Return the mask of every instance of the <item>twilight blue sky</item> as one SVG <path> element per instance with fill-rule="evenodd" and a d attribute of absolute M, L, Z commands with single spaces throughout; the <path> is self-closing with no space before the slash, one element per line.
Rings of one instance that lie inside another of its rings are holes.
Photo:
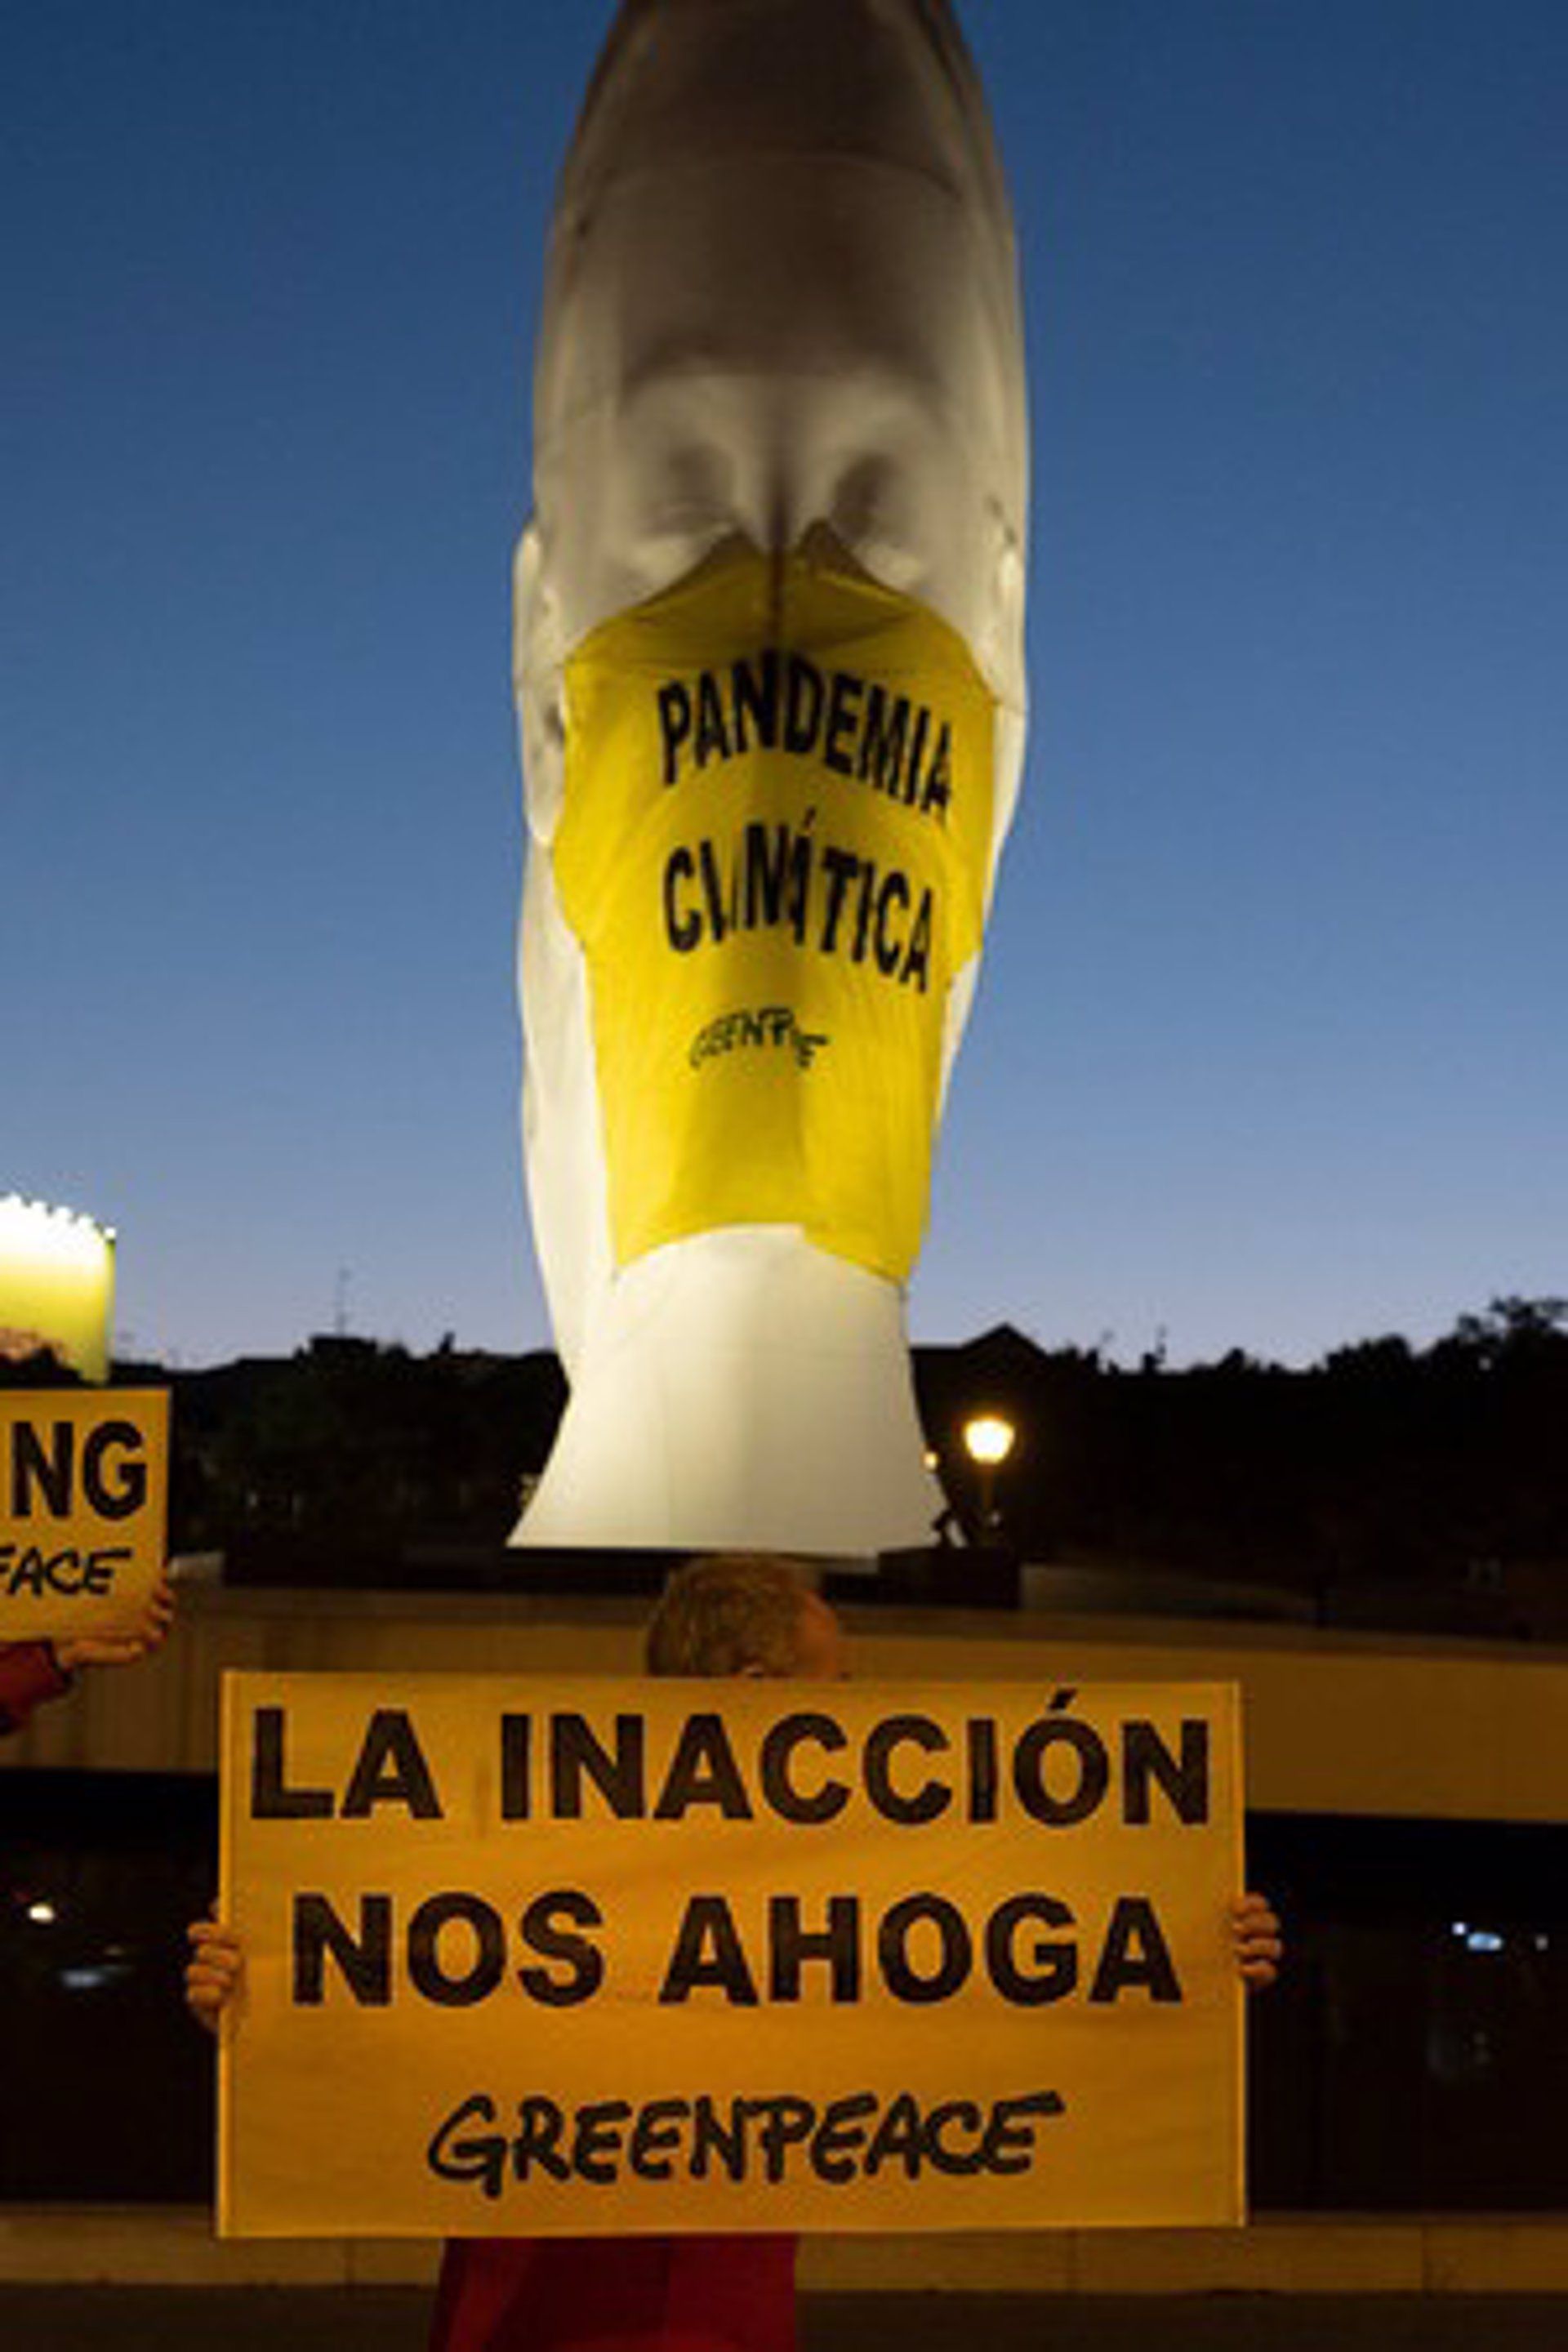
<path fill-rule="evenodd" d="M 1175 1362 L 1240 1347 L 1287 1362 L 1389 1328 L 1425 1341 L 1497 1292 L 1567 1290 L 1568 1002 L 1568 8 L 1559 0 L 970 0 L 961 12 L 992 96 L 1018 213 L 1031 329 L 1036 461 L 1030 761 L 975 1014 L 951 1102 L 911 1318 L 917 1338 L 960 1339 L 1006 1317 L 1047 1344 L 1102 1342 L 1129 1360 L 1163 1331 Z M 334 1318 L 379 1338 L 521 1348 L 548 1339 L 521 1198 L 511 960 L 521 833 L 508 676 L 509 548 L 527 507 L 527 371 L 552 182 L 609 6 L 595 0 L 37 0 L 0 36 L 0 837 L 5 1042 L 0 1184 L 83 1208 L 121 1229 L 120 1324 L 138 1350 L 195 1362 L 291 1348 Z"/>

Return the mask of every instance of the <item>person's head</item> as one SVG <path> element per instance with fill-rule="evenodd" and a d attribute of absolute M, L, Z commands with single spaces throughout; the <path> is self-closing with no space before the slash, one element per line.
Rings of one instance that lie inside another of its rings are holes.
<path fill-rule="evenodd" d="M 646 1633 L 644 1660 L 650 1675 L 703 1676 L 743 1675 L 837 1680 L 842 1674 L 842 1633 L 835 1613 L 803 1581 L 799 1571 L 789 1560 L 776 1555 L 735 1553 L 698 1556 L 671 1574 Z"/>

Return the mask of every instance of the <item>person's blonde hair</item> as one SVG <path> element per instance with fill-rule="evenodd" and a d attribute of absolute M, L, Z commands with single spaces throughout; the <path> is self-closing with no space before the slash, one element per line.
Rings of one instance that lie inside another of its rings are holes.
<path fill-rule="evenodd" d="M 784 1557 L 769 1554 L 727 1553 L 695 1557 L 672 1572 L 645 1634 L 645 1664 L 650 1675 L 725 1676 L 752 1672 L 768 1675 L 789 1675 L 798 1662 L 805 1610 L 809 1590 L 798 1568 Z"/>

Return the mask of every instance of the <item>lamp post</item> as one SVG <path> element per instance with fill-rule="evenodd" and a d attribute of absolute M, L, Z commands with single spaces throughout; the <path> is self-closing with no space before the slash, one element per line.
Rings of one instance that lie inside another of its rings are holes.
<path fill-rule="evenodd" d="M 994 1503 L 995 1474 L 1012 1452 L 1016 1432 L 1014 1424 L 1001 1414 L 988 1412 L 971 1416 L 963 1424 L 962 1433 L 964 1447 L 976 1470 L 979 1488 L 979 1538 L 983 1546 L 998 1531 L 999 1518 Z"/>

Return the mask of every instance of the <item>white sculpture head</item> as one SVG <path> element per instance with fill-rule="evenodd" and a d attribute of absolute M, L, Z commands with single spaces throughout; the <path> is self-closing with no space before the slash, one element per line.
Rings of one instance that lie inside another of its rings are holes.
<path fill-rule="evenodd" d="M 519 1541 L 854 1553 L 924 1539 L 940 1502 L 922 1465 L 903 1327 L 902 1286 L 919 1241 L 936 1110 L 971 998 L 995 859 L 1011 814 L 1022 755 L 1026 418 L 1011 221 L 981 96 L 948 9 L 927 0 L 626 0 L 597 70 L 559 191 L 536 374 L 534 515 L 517 555 L 516 664 L 530 835 L 521 956 L 527 1161 L 539 1256 L 573 1400 Z"/>

